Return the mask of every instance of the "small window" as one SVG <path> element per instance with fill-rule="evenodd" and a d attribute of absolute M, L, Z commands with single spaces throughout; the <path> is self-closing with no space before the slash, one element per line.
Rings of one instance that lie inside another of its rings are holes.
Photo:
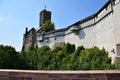
<path fill-rule="evenodd" d="M 55 41 L 57 38 L 54 38 Z"/>
<path fill-rule="evenodd" d="M 120 44 L 117 44 L 117 56 L 120 56 Z"/>

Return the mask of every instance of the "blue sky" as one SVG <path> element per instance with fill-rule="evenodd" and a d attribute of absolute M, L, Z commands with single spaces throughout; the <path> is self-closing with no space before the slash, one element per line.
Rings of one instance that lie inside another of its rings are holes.
<path fill-rule="evenodd" d="M 29 29 L 33 27 L 36 28 L 38 28 L 39 22 L 39 15 L 40 11 L 44 9 L 44 5 L 46 5 L 48 10 L 52 12 L 52 22 L 56 23 L 55 24 L 56 29 L 58 29 L 66 27 L 88 16 L 89 16 L 94 13 L 98 11 L 107 1 L 108 0 L 0 0 L 0 44 L 6 45 L 10 45 L 16 48 L 17 51 L 20 51 L 22 46 L 23 34 L 25 30 L 26 27 L 30 28 Z"/>

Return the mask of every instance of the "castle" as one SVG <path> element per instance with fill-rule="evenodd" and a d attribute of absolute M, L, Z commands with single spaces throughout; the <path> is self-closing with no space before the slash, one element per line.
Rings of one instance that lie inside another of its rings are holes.
<path fill-rule="evenodd" d="M 23 46 L 23 51 L 25 51 L 28 47 L 28 46 L 32 45 L 39 48 L 46 45 L 50 47 L 52 49 L 57 46 L 61 46 L 68 42 L 77 46 L 75 47 L 81 46 L 85 46 L 83 47 L 89 48 L 95 46 L 106 49 L 106 52 L 107 50 L 109 54 L 108 56 L 112 58 L 112 63 L 114 62 L 115 58 L 119 58 L 120 54 L 120 18 L 120 0 L 108 0 L 105 5 L 98 11 L 92 15 L 69 26 L 65 28 L 51 31 L 49 32 L 41 31 L 41 25 L 45 23 L 46 20 L 51 20 L 51 12 L 46 10 L 41 11 L 40 16 L 40 18 L 39 29 L 36 29 L 32 28 L 31 30 L 27 31 L 27 28 L 24 35 Z"/>

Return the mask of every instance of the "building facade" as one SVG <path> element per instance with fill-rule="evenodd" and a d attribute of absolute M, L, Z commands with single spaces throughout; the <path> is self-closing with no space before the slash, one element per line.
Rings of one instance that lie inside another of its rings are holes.
<path fill-rule="evenodd" d="M 33 28 L 28 31 L 28 28 L 26 28 L 26 30 L 23 36 L 23 42 L 22 51 L 26 51 L 28 47 L 29 48 L 30 46 L 34 46 L 36 49 L 37 45 L 37 39 L 36 30 Z"/>
<path fill-rule="evenodd" d="M 46 45 L 50 47 L 52 50 L 55 46 L 59 46 L 64 44 L 67 43 L 75 44 L 77 46 L 75 47 L 82 46 L 83 46 L 87 48 L 92 48 L 90 47 L 96 46 L 100 48 L 105 48 L 107 52 L 108 50 L 109 56 L 110 58 L 111 56 L 114 63 L 115 58 L 120 56 L 120 23 L 120 0 L 111 0 L 107 2 L 106 3 L 99 11 L 92 15 L 71 25 L 63 29 L 56 30 L 45 33 L 46 32 L 39 32 L 37 33 L 38 47 L 41 47 Z"/>
<path fill-rule="evenodd" d="M 37 32 L 41 32 L 41 27 L 46 21 L 50 20 L 51 22 L 51 12 L 46 10 L 47 9 L 45 9 L 41 11 L 39 15 L 40 16 L 39 21 L 39 29 L 37 30 L 34 28 L 33 28 L 28 31 L 28 29 L 27 27 L 23 36 L 23 42 L 22 51 L 26 51 L 28 47 L 33 46 L 36 48 L 38 47 L 37 44 Z"/>
<path fill-rule="evenodd" d="M 50 32 L 46 32 L 41 30 L 41 25 L 45 23 L 46 20 L 51 20 L 51 12 L 47 11 L 48 10 L 43 10 L 40 14 L 40 20 L 39 29 L 34 29 L 34 33 L 36 33 L 36 38 L 34 38 L 35 40 L 33 44 L 36 44 L 37 44 L 38 48 L 42 47 L 43 46 L 48 46 L 52 49 L 57 46 L 61 46 L 67 43 L 75 44 L 76 48 L 79 46 L 83 46 L 86 48 L 90 48 L 96 46 L 102 49 L 103 48 L 107 50 L 109 54 L 108 56 L 112 58 L 112 63 L 114 62 L 115 58 L 120 56 L 120 21 L 120 0 L 108 0 L 104 6 L 98 11 L 92 15 L 69 26 L 65 28 L 51 31 Z M 24 38 L 23 45 L 25 49 L 27 45 L 28 46 L 27 42 L 30 44 L 32 44 L 31 42 L 32 40 L 27 39 L 25 35 L 24 34 Z M 26 33 L 28 36 L 30 32 L 31 30 Z"/>

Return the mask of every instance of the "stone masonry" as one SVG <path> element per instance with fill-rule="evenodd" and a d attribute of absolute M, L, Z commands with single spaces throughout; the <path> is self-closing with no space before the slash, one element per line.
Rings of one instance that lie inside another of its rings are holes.
<path fill-rule="evenodd" d="M 39 71 L 35 70 L 37 71 L 31 70 L 32 71 L 28 70 L 0 70 L 0 80 L 120 80 L 120 71 L 118 70 L 109 70 L 93 71 Z"/>

